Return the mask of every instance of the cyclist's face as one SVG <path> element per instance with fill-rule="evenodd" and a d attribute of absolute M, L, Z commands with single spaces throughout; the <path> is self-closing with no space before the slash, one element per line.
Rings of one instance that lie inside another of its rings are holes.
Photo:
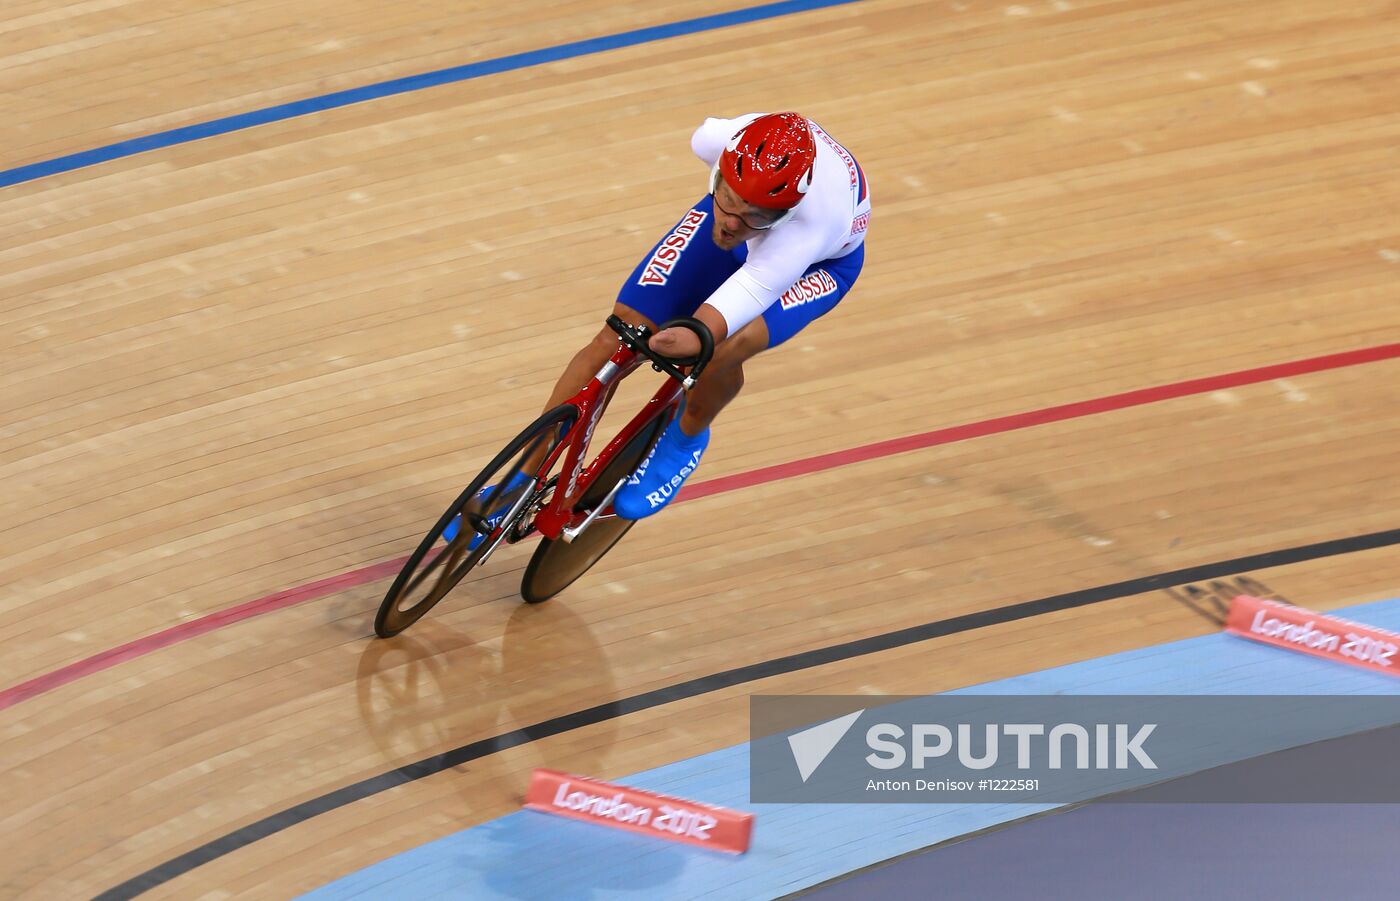
<path fill-rule="evenodd" d="M 769 224 L 780 216 L 781 212 L 753 206 L 742 200 L 721 177 L 714 193 L 714 213 L 713 240 L 721 249 L 730 250 L 757 234 L 762 229 L 753 227 Z"/>

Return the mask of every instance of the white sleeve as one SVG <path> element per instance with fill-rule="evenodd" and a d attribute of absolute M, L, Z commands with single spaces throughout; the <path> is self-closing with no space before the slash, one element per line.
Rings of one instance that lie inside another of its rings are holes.
<path fill-rule="evenodd" d="M 737 132 L 762 114 L 758 113 L 751 113 L 732 119 L 707 118 L 693 134 L 691 142 L 693 152 L 708 166 L 713 166 L 717 163 L 725 145 Z"/>
<path fill-rule="evenodd" d="M 730 336 L 758 317 L 802 276 L 808 267 L 822 258 L 822 252 L 825 246 L 820 236 L 805 230 L 794 229 L 785 234 L 777 230 L 766 237 L 761 247 L 751 251 L 745 264 L 730 276 L 706 301 L 724 317 Z"/>

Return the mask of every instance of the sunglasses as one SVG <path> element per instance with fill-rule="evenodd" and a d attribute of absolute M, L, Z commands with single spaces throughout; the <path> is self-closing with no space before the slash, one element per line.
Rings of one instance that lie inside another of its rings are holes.
<path fill-rule="evenodd" d="M 751 213 L 742 213 L 725 208 L 719 201 L 717 190 L 712 190 L 711 194 L 715 208 L 726 215 L 735 216 L 742 220 L 750 228 L 756 230 L 765 230 L 771 228 L 787 218 L 788 211 L 775 211 L 770 214 L 758 217 Z"/>

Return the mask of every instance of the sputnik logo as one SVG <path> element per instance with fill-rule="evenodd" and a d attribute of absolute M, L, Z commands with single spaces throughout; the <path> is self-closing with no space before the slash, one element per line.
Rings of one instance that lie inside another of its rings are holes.
<path fill-rule="evenodd" d="M 788 742 L 804 784 L 854 724 L 865 710 L 861 709 L 834 720 L 814 726 L 788 736 Z"/>

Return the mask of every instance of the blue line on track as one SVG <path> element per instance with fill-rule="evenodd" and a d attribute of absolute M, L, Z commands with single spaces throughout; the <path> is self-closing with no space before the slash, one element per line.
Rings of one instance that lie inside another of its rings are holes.
<path fill-rule="evenodd" d="M 0 187 L 6 187 L 158 149 L 376 99 L 606 51 L 797 13 L 853 3 L 860 0 L 784 0 L 772 3 L 548 47 L 345 90 L 148 135 L 48 160 L 0 171 Z"/>

